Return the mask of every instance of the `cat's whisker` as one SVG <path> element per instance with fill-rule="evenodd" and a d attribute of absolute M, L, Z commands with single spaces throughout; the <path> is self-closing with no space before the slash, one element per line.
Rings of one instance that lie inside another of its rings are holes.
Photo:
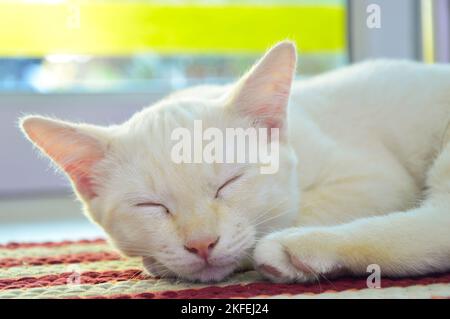
<path fill-rule="evenodd" d="M 283 210 L 274 215 L 268 215 L 264 217 L 266 218 L 261 218 L 256 221 L 252 223 L 252 225 L 256 230 L 257 234 L 259 234 L 264 230 L 260 228 L 262 227 L 258 227 L 274 219 L 282 217 L 291 213 L 291 211 L 287 209 L 285 210 Z M 267 227 L 267 226 L 268 225 L 264 226 Z"/>
<path fill-rule="evenodd" d="M 287 201 L 288 203 L 288 199 L 284 199 L 274 204 L 270 207 L 263 211 L 262 213 L 258 214 L 255 219 L 251 220 L 251 224 L 252 223 L 258 222 L 258 221 L 266 216 L 281 205 L 286 203 Z"/>
<path fill-rule="evenodd" d="M 266 219 L 261 221 L 254 225 L 252 226 L 256 227 L 264 223 L 267 223 L 269 221 L 273 220 L 273 219 L 281 217 L 291 212 L 288 210 L 286 210 L 281 213 L 270 217 Z"/>

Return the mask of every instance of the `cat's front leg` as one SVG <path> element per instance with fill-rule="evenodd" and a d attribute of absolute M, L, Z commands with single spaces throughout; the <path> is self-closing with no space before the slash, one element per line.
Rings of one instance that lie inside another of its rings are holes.
<path fill-rule="evenodd" d="M 450 267 L 450 239 L 449 235 L 450 223 L 450 201 L 447 194 L 437 194 L 423 202 L 422 206 L 403 212 L 394 212 L 387 215 L 370 217 L 339 225 L 326 227 L 289 229 L 274 233 L 262 239 L 255 248 L 254 259 L 257 268 L 262 274 L 276 282 L 302 282 L 331 277 L 346 272 L 356 275 L 366 274 L 367 266 L 374 264 L 379 266 L 384 276 L 397 277 L 425 274 L 448 271 Z"/>
<path fill-rule="evenodd" d="M 260 240 L 255 249 L 254 256 L 255 267 L 262 275 L 275 282 L 307 282 L 320 280 L 324 278 L 329 278 L 345 272 L 346 268 L 346 257 L 342 254 L 346 251 L 347 241 L 346 236 L 336 231 L 330 227 L 307 227 L 305 228 L 293 228 L 274 233 L 265 237 Z"/>

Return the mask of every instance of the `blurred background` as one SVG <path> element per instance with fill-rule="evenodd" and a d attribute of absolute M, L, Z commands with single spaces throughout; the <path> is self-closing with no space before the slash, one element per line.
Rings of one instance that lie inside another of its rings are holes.
<path fill-rule="evenodd" d="M 308 77 L 363 60 L 380 57 L 419 60 L 428 63 L 450 63 L 450 0 L 242 0 L 22 0 L 0 0 L 0 242 L 89 238 L 101 236 L 101 231 L 83 216 L 66 180 L 51 168 L 47 160 L 39 157 L 17 129 L 17 119 L 20 115 L 33 113 L 54 116 L 64 119 L 102 124 L 121 123 L 136 111 L 174 90 L 197 84 L 230 82 L 241 74 L 269 47 L 276 42 L 288 38 L 296 41 L 299 51 L 298 77 Z"/>

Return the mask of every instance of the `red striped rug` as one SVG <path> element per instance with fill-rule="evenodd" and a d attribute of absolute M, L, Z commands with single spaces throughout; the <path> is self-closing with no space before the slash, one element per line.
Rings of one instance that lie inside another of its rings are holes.
<path fill-rule="evenodd" d="M 344 278 L 331 281 L 324 280 L 311 284 L 275 284 L 264 281 L 255 271 L 237 273 L 225 282 L 211 285 L 170 280 L 153 277 L 142 272 L 139 259 L 125 259 L 118 254 L 102 239 L 89 240 L 37 243 L 11 243 L 0 246 L 0 298 L 144 298 L 148 299 L 187 298 L 340 298 L 450 298 L 450 273 L 423 277 L 395 279 L 381 278 L 381 288 L 372 289 L 367 287 L 366 278 Z"/>

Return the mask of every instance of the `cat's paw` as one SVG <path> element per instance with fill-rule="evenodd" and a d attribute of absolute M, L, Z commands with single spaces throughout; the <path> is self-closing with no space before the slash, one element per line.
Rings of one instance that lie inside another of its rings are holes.
<path fill-rule="evenodd" d="M 291 229 L 279 232 L 264 237 L 257 245 L 254 252 L 254 260 L 256 269 L 264 276 L 272 281 L 281 283 L 288 282 L 308 282 L 320 280 L 338 275 L 344 271 L 344 267 L 340 253 L 340 247 L 339 236 L 333 233 L 321 230 L 313 229 Z"/>

